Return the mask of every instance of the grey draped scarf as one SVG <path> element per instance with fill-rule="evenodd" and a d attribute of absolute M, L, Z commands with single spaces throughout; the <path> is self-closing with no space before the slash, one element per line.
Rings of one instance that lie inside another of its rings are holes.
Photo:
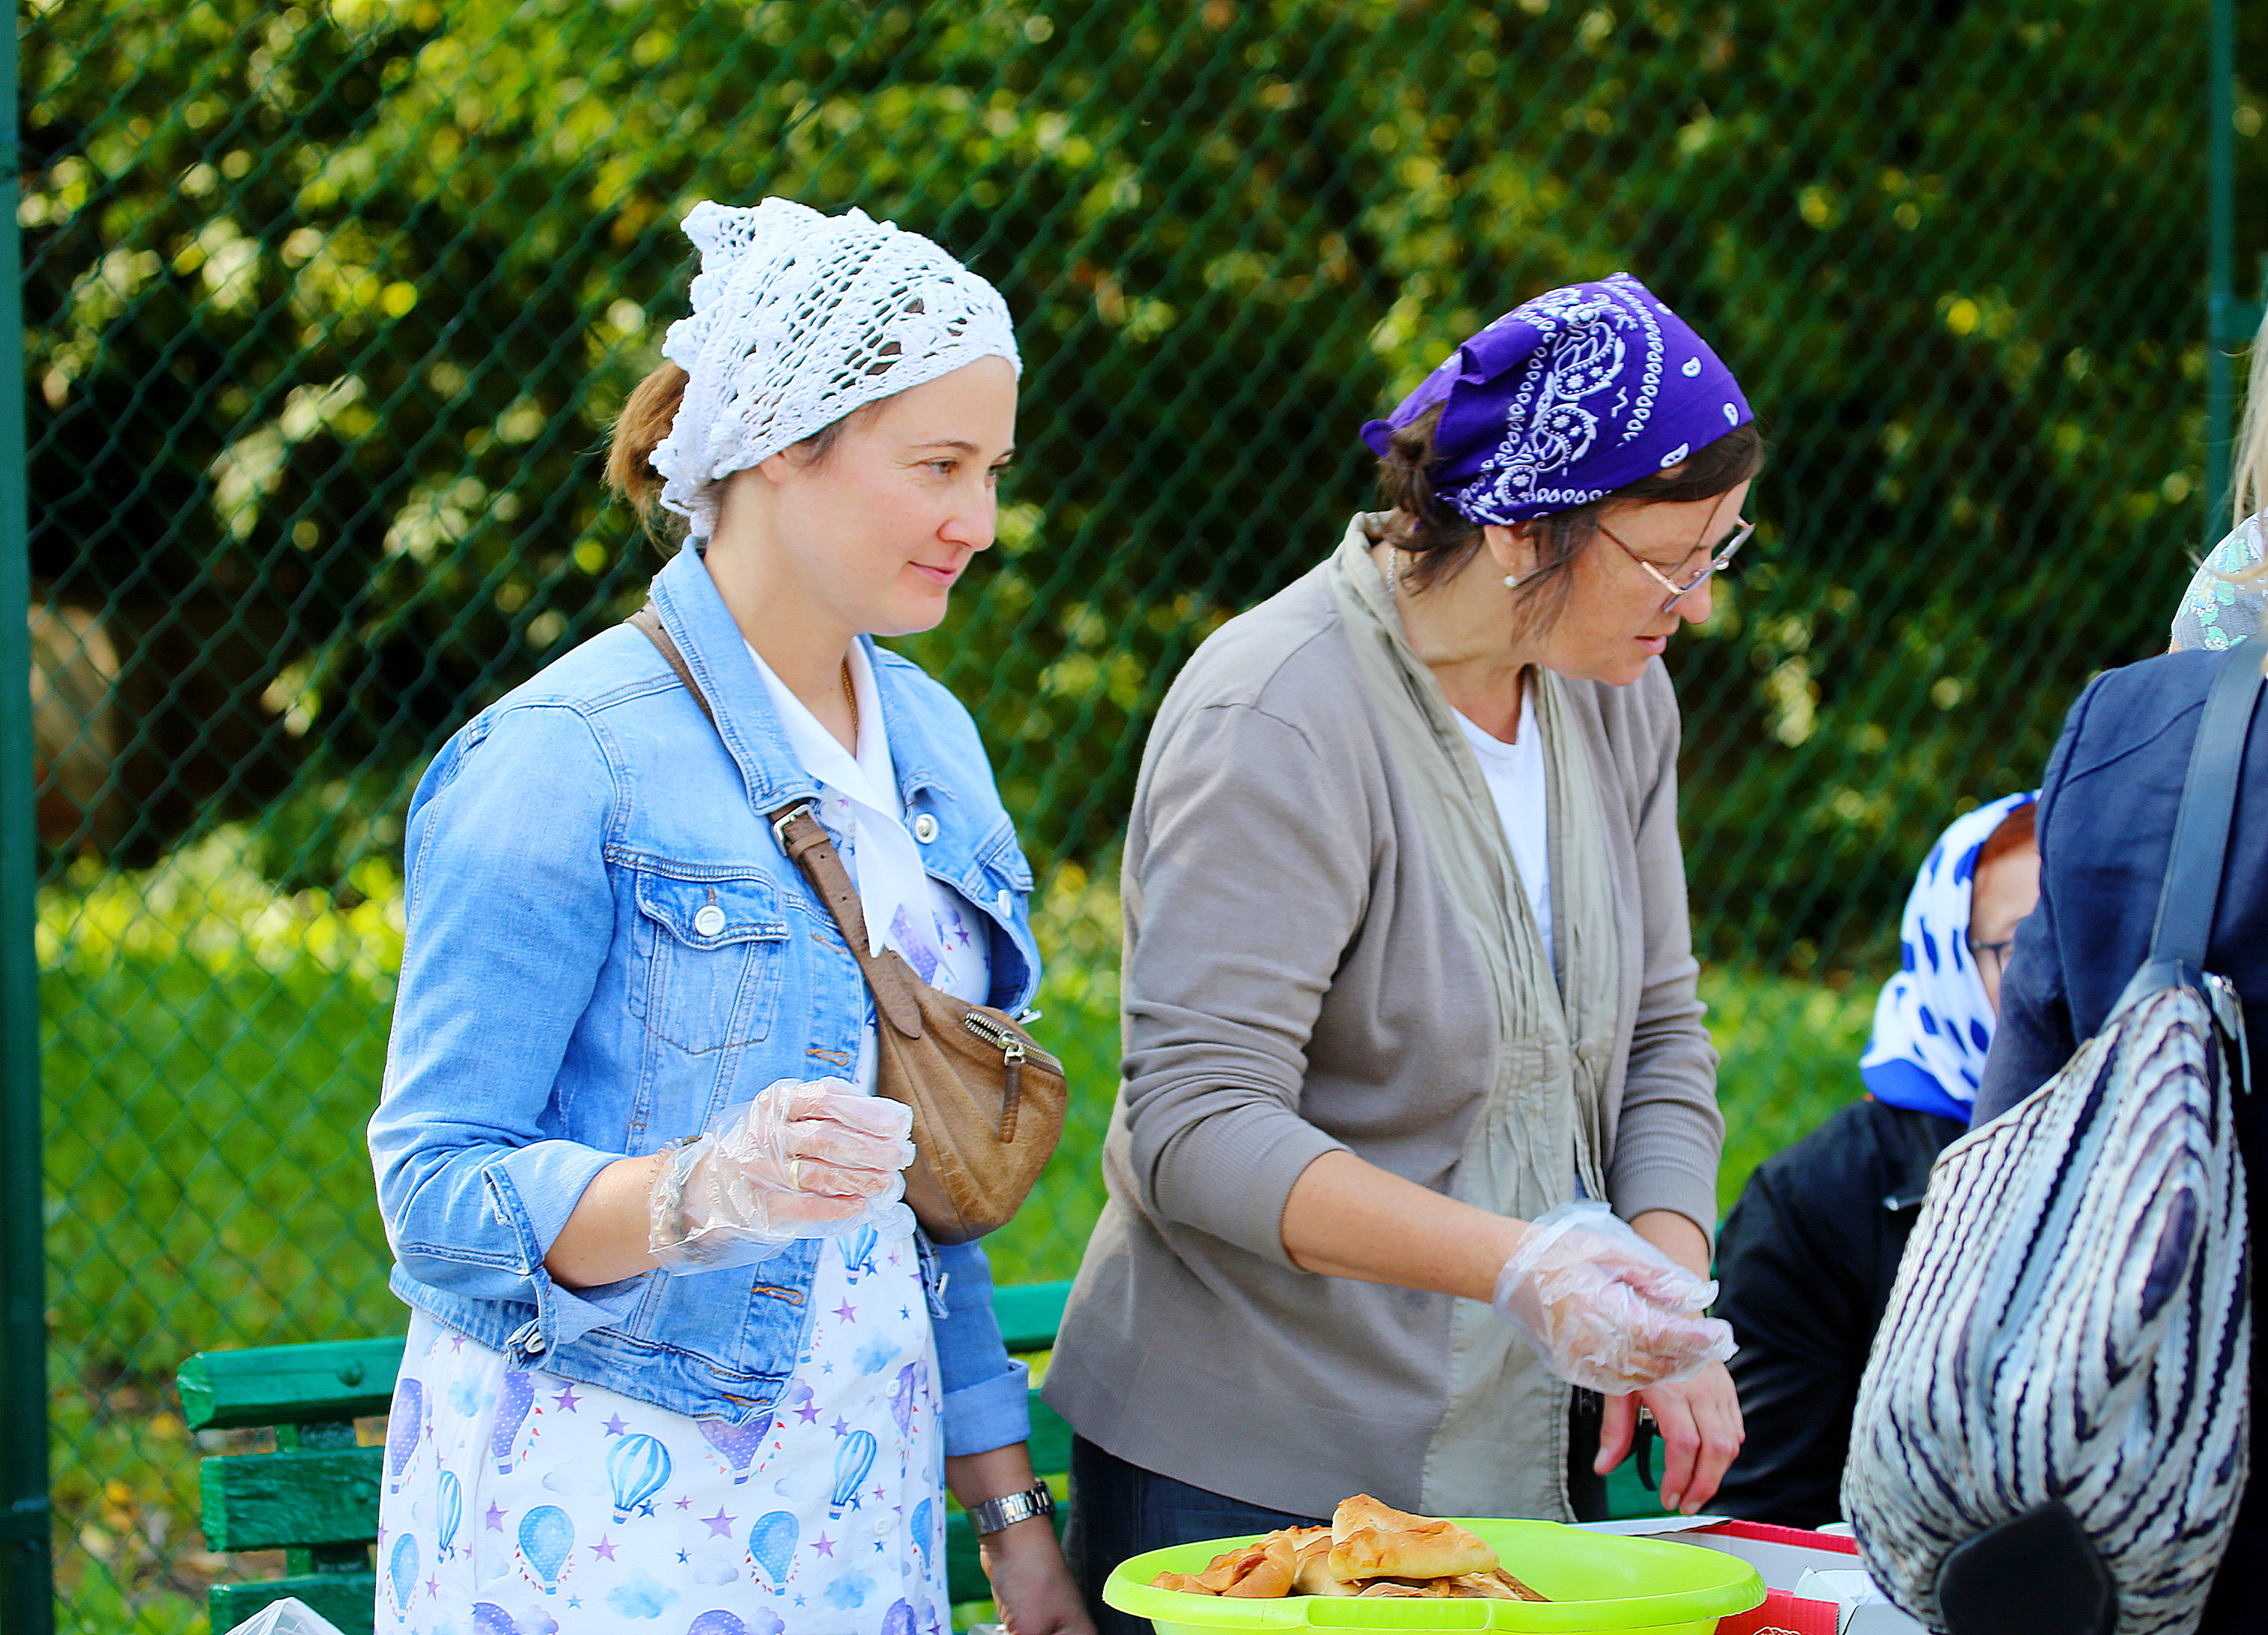
<path fill-rule="evenodd" d="M 1425 845 L 1486 967 L 1499 1039 L 1486 1101 L 1472 1124 L 1454 1177 L 1453 1196 L 1492 1212 L 1529 1219 L 1576 1195 L 1606 1197 L 1603 1092 L 1615 1055 L 1620 998 L 1619 907 L 1601 829 L 1600 792 L 1559 678 L 1540 668 L 1528 672 L 1548 774 L 1547 816 L 1556 970 L 1524 889 L 1481 767 L 1433 676 L 1411 650 L 1371 554 L 1365 518 L 1355 519 L 1330 563 L 1330 577 L 1362 681 L 1394 757 L 1416 797 Z M 1565 1486 L 1567 1387 L 1546 1369 L 1524 1338 L 1484 1305 L 1457 1301 L 1452 1321 L 1448 1400 L 1425 1457 L 1421 1507 L 1426 1514 L 1571 1519 Z"/>

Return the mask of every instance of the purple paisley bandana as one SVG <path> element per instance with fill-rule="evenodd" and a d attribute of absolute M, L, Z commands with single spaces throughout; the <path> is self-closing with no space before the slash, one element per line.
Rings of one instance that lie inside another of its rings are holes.
<path fill-rule="evenodd" d="M 1603 280 L 1553 290 L 1518 306 L 1464 342 L 1383 421 L 1370 421 L 1361 433 L 1371 449 L 1384 455 L 1391 435 L 1439 402 L 1444 405 L 1433 443 L 1432 482 L 1442 499 L 1474 522 L 1508 524 L 1585 504 L 1680 460 L 1754 417 L 1731 371 L 1694 332 L 1630 274 L 1618 272 Z"/>

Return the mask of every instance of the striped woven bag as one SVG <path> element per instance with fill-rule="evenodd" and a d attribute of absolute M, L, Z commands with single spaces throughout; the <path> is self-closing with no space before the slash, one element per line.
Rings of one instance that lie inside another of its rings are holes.
<path fill-rule="evenodd" d="M 2056 1077 L 2008 1112 L 1949 1146 L 1938 1160 L 1860 1387 L 1843 1499 L 1871 1573 L 1894 1602 L 1933 1630 L 1956 1635 L 2146 1635 L 2195 1628 L 2227 1543 L 2247 1476 L 2250 1320 L 2245 1177 L 2233 1125 L 2233 1101 L 2247 1089 L 2243 1022 L 2230 985 L 2202 970 L 2248 725 L 2268 644 L 2257 637 L 2229 652 L 2209 696 L 2191 762 L 2152 953 L 2106 1023 Z"/>

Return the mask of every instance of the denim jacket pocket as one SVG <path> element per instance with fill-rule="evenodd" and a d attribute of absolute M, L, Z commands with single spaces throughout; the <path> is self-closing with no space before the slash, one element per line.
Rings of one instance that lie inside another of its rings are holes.
<path fill-rule="evenodd" d="M 650 949 L 644 1001 L 645 1026 L 654 1036 L 694 1054 L 755 1043 L 766 1038 L 777 1010 L 786 958 L 788 927 L 776 885 L 761 873 L 724 873 L 710 866 L 643 861 L 633 866 L 637 905 Z"/>

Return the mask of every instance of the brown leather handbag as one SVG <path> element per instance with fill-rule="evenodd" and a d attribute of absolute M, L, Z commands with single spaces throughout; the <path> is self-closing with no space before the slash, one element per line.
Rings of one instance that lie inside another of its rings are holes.
<path fill-rule="evenodd" d="M 784 851 L 797 863 L 833 917 L 874 995 L 878 1020 L 878 1092 L 911 1108 L 917 1158 L 906 1173 L 906 1200 L 932 1241 L 954 1245 L 982 1236 L 1008 1221 L 1026 1199 L 1061 1138 L 1068 1088 L 1062 1065 L 1002 1010 L 956 998 L 924 983 L 895 948 L 870 955 L 861 903 L 839 854 L 806 800 L 797 800 L 768 815 Z M 714 725 L 713 711 L 651 603 L 628 622 L 651 639 Z"/>

